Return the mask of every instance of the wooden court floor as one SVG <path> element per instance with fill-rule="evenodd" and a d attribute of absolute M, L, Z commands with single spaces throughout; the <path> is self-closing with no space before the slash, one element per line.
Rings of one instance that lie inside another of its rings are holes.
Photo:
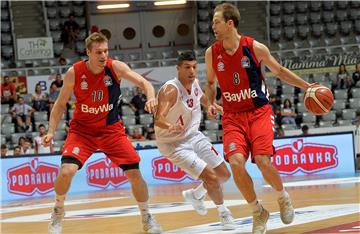
<path fill-rule="evenodd" d="M 360 178 L 358 175 L 354 177 L 337 179 L 317 177 L 313 178 L 304 177 L 300 182 L 285 178 L 287 190 L 291 196 L 296 212 L 296 216 L 293 224 L 287 226 L 282 224 L 278 215 L 278 205 L 276 201 L 276 195 L 272 189 L 266 186 L 263 181 L 256 181 L 257 194 L 263 205 L 271 214 L 268 224 L 268 233 L 360 233 L 360 212 L 359 208 L 360 198 Z M 217 212 L 211 201 L 207 202 L 210 207 L 206 216 L 201 216 L 191 209 L 190 205 L 184 203 L 180 194 L 182 190 L 191 188 L 197 184 L 185 184 L 150 187 L 150 199 L 151 209 L 164 230 L 164 233 L 251 233 L 251 212 L 231 180 L 224 185 L 224 197 L 239 227 L 234 231 L 221 231 L 218 225 L 219 220 Z M 66 218 L 63 224 L 63 233 L 143 233 L 135 202 L 128 189 L 101 192 L 93 194 L 73 196 L 68 197 L 66 203 Z M 2 204 L 1 210 L 1 233 L 47 233 L 47 227 L 49 220 L 53 198 L 45 198 Z"/>

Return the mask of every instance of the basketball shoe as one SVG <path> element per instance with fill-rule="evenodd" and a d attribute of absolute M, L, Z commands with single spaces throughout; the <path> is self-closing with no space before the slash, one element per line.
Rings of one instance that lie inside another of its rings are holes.
<path fill-rule="evenodd" d="M 253 212 L 253 222 L 252 233 L 255 234 L 265 234 L 267 229 L 266 228 L 266 224 L 269 218 L 269 212 L 265 209 L 262 207 L 261 211 L 259 211 Z"/>
<path fill-rule="evenodd" d="M 60 234 L 62 230 L 62 226 L 61 224 L 62 220 L 65 215 L 64 208 L 62 207 L 54 207 L 51 215 L 51 219 L 50 223 L 48 227 L 49 234 Z"/>
<path fill-rule="evenodd" d="M 224 211 L 219 214 L 222 227 L 222 230 L 233 230 L 237 228 L 237 226 L 234 220 L 230 211 Z"/>
<path fill-rule="evenodd" d="M 278 203 L 280 208 L 280 215 L 281 219 L 284 224 L 290 224 L 294 219 L 295 213 L 289 196 L 284 196 L 278 199 Z"/>
<path fill-rule="evenodd" d="M 191 190 L 186 190 L 182 192 L 182 196 L 183 196 L 185 201 L 192 204 L 192 205 L 196 212 L 200 215 L 205 215 L 207 214 L 207 210 L 204 203 L 205 196 L 200 199 L 196 199 L 194 195 L 193 189 L 189 189 Z"/>
<path fill-rule="evenodd" d="M 157 233 L 161 233 L 162 231 L 161 227 L 160 226 L 155 219 L 152 214 L 146 213 L 148 214 L 143 215 L 142 218 L 143 229 L 145 232 L 154 234 Z"/>

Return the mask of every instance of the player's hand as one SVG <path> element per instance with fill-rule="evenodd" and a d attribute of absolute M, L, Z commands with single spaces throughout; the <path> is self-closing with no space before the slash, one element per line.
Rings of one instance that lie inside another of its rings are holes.
<path fill-rule="evenodd" d="M 41 142 L 41 144 L 45 147 L 50 146 L 51 143 L 54 136 L 54 134 L 48 133 L 46 135 L 42 137 Z"/>
<path fill-rule="evenodd" d="M 321 85 L 317 82 L 316 82 L 309 84 L 309 86 L 307 88 L 307 89 L 310 88 Z"/>
<path fill-rule="evenodd" d="M 212 104 L 208 106 L 208 110 L 207 114 L 209 119 L 215 119 L 217 115 L 217 113 L 221 114 L 222 116 L 223 112 L 223 107 L 215 103 Z"/>
<path fill-rule="evenodd" d="M 180 133 L 184 131 L 184 126 L 180 124 L 174 124 L 170 125 L 168 129 L 170 133 Z"/>
<path fill-rule="evenodd" d="M 156 98 L 152 98 L 150 99 L 146 102 L 145 107 L 144 109 L 148 112 L 154 114 L 155 114 L 157 107 L 158 103 L 157 105 L 157 101 Z"/>

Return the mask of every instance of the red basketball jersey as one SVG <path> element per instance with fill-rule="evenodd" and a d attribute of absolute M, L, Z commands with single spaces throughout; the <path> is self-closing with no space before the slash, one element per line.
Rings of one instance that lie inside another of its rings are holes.
<path fill-rule="evenodd" d="M 102 127 L 113 124 L 119 121 L 118 105 L 120 101 L 121 92 L 120 91 L 120 82 L 112 68 L 112 60 L 108 59 L 104 71 L 96 75 L 95 75 L 89 71 L 86 65 L 86 61 L 82 61 L 78 62 L 73 65 L 75 73 L 74 96 L 75 94 L 75 109 L 73 119 L 77 124 L 97 130 L 96 127 Z"/>
<path fill-rule="evenodd" d="M 265 83 L 261 65 L 255 55 L 253 48 L 253 38 L 245 36 L 241 36 L 240 41 L 240 45 L 234 54 L 230 55 L 226 53 L 223 47 L 223 41 L 218 41 L 212 45 L 212 66 L 217 77 L 220 88 L 222 92 L 223 104 L 224 112 L 230 113 L 248 111 L 262 106 L 268 103 L 268 92 Z"/>

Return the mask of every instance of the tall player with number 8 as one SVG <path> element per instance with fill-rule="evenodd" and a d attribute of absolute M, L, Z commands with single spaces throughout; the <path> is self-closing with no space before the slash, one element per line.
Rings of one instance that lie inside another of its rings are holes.
<path fill-rule="evenodd" d="M 235 183 L 253 211 L 253 233 L 261 234 L 266 232 L 266 224 L 270 213 L 261 206 L 256 196 L 252 179 L 247 172 L 245 166 L 247 160 L 251 153 L 251 161 L 257 165 L 265 179 L 274 189 L 277 193 L 281 219 L 286 225 L 294 220 L 294 212 L 289 195 L 284 188 L 279 173 L 271 163 L 270 158 L 274 153 L 273 143 L 274 131 L 274 115 L 268 101 L 268 93 L 265 83 L 265 79 L 262 72 L 264 64 L 281 80 L 304 90 L 312 86 L 290 71 L 279 64 L 270 53 L 266 46 L 247 36 L 240 35 L 237 30 L 240 18 L 240 14 L 237 7 L 229 3 L 224 3 L 217 6 L 214 11 L 212 27 L 217 41 L 210 47 L 206 51 L 205 57 L 207 82 L 206 87 L 206 94 L 210 103 L 215 103 L 216 87 L 216 79 L 219 84 L 223 100 L 224 115 L 222 119 L 224 150 L 225 158 L 230 164 Z M 207 113 L 213 113 L 216 106 L 210 105 Z"/>

